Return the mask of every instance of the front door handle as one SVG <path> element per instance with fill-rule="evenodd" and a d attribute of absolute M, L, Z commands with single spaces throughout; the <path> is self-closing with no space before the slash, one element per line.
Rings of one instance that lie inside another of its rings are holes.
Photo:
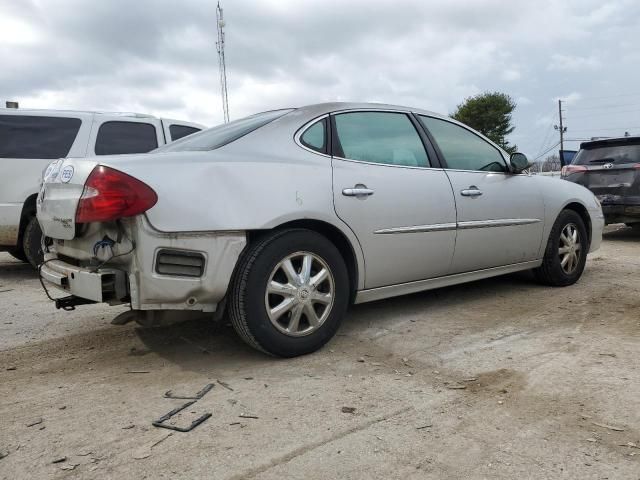
<path fill-rule="evenodd" d="M 471 186 L 467 189 L 463 189 L 460 193 L 462 196 L 473 197 L 481 196 L 484 193 L 475 186 Z"/>
<path fill-rule="evenodd" d="M 374 194 L 374 190 L 370 189 L 363 185 L 357 185 L 352 188 L 346 188 L 342 190 L 342 194 L 345 196 L 358 197 L 362 197 L 369 196 Z"/>

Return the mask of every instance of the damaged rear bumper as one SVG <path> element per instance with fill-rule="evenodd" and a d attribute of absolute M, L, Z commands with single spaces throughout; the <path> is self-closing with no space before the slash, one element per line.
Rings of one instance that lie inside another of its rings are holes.
<path fill-rule="evenodd" d="M 78 267 L 59 260 L 50 259 L 41 266 L 40 271 L 41 278 L 50 285 L 71 295 L 95 302 L 114 302 L 119 303 L 127 298 L 127 281 L 125 272 L 109 268 L 105 268 L 95 271 L 89 268 Z"/>
<path fill-rule="evenodd" d="M 91 256 L 95 246 L 106 238 L 115 239 L 119 237 L 118 233 L 113 231 L 113 225 L 93 225 L 80 237 L 69 240 L 54 240 L 40 271 L 43 282 L 72 296 L 96 302 L 106 302 L 112 305 L 130 303 L 132 310 L 183 310 L 215 312 L 219 304 L 224 298 L 237 261 L 246 244 L 246 232 L 184 232 L 166 233 L 155 230 L 143 215 L 122 222 L 123 236 L 130 243 L 121 245 L 122 253 L 115 244 L 113 260 L 101 266 L 91 266 L 98 261 Z"/>

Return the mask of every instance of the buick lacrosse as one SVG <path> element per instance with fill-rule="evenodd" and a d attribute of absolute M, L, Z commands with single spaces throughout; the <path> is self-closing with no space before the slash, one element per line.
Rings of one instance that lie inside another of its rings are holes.
<path fill-rule="evenodd" d="M 226 312 L 237 332 L 249 345 L 275 356 L 291 357 L 315 351 L 334 336 L 350 305 L 530 269 L 542 283 L 552 286 L 571 285 L 581 277 L 588 253 L 600 247 L 604 222 L 600 204 L 587 188 L 552 178 L 529 175 L 527 158 L 521 154 L 509 155 L 480 134 L 449 118 L 419 109 L 377 104 L 331 103 L 264 112 L 197 133 L 146 154 L 59 160 L 48 166 L 37 202 L 38 220 L 49 241 L 43 243 L 46 258 L 39 271 L 44 285 L 67 292 L 55 304 L 66 309 L 89 303 L 130 304 L 139 321 L 177 311 Z"/>

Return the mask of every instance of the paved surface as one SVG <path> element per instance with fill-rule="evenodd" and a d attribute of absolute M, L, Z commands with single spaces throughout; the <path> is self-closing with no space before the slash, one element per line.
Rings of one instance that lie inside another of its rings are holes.
<path fill-rule="evenodd" d="M 584 277 L 577 285 L 559 290 L 539 286 L 525 273 L 354 307 L 336 338 L 319 353 L 292 360 L 272 360 L 244 346 L 229 327 L 208 322 L 193 322 L 160 329 L 110 326 L 109 321 L 123 309 L 88 305 L 69 313 L 56 311 L 43 295 L 35 275 L 25 266 L 0 253 L 0 457 L 0 478 L 107 478 L 324 479 L 461 478 L 640 479 L 640 270 L 640 234 L 624 227 L 608 231 L 602 249 L 590 257 Z M 215 388 L 176 419 L 183 426 L 207 411 L 214 415 L 188 434 L 152 427 L 150 422 L 183 402 L 162 397 L 167 390 L 189 396 L 211 382 Z"/>

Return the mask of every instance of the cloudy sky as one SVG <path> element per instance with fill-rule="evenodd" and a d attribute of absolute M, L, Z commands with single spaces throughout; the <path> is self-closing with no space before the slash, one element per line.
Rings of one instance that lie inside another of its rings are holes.
<path fill-rule="evenodd" d="M 464 98 L 490 89 L 508 93 L 519 103 L 514 118 L 516 129 L 510 140 L 533 159 L 557 143 L 557 98 L 566 99 L 567 139 L 640 133 L 640 20 L 639 0 L 406 0 L 223 0 L 226 28 L 226 48 L 230 113 L 232 119 L 266 109 L 335 100 L 388 102 L 419 107 L 450 114 Z M 24 108 L 56 108 L 136 111 L 215 125 L 222 121 L 216 48 L 215 2 L 211 0 L 113 0 L 94 2 L 79 0 L 0 0 L 0 100 L 17 100 Z"/>

